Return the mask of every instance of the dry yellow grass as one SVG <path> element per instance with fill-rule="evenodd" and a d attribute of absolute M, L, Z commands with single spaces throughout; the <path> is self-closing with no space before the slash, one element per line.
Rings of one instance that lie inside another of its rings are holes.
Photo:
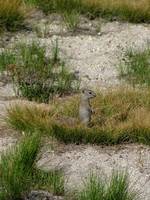
<path fill-rule="evenodd" d="M 88 0 L 83 0 L 84 3 L 89 7 L 93 7 L 93 9 L 100 10 L 103 12 L 109 13 L 115 16 L 117 16 L 121 18 L 122 19 L 128 20 L 134 22 L 139 22 L 150 21 L 150 4 L 149 0 L 92 0 L 94 1 Z"/>
<path fill-rule="evenodd" d="M 65 142 L 84 142 L 114 144 L 119 143 L 125 141 L 137 142 L 141 142 L 150 144 L 150 92 L 147 90 L 142 91 L 128 90 L 118 90 L 109 92 L 105 94 L 98 94 L 94 101 L 93 99 L 92 105 L 96 113 L 93 116 L 91 124 L 92 128 L 87 128 L 78 123 L 78 112 L 79 98 L 78 96 L 70 98 L 68 101 L 60 100 L 55 102 L 50 105 L 44 105 L 33 103 L 29 105 L 27 104 L 16 104 L 15 106 L 11 106 L 8 110 L 8 120 L 11 125 L 16 128 L 23 131 L 30 132 L 37 130 L 40 130 L 41 133 L 53 135 L 57 138 Z M 76 119 L 74 125 L 70 125 L 66 119 L 72 118 Z M 63 123 L 61 123 L 61 117 Z"/>
<path fill-rule="evenodd" d="M 106 9 L 106 8 L 109 9 L 118 9 L 127 7 L 128 9 L 133 10 L 141 11 L 146 12 L 150 10 L 150 4 L 149 0 L 83 0 L 83 3 L 92 7 L 92 6 L 94 7 Z"/>
<path fill-rule="evenodd" d="M 13 30 L 20 26 L 23 21 L 23 20 L 25 16 L 25 5 L 22 0 L 0 0 L 0 27 L 5 28 L 9 30 L 13 29 Z"/>

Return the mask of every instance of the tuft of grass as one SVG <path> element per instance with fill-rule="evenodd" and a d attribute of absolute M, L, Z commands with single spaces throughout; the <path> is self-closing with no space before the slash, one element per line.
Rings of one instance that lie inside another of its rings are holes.
<path fill-rule="evenodd" d="M 14 31 L 15 30 L 22 26 L 23 21 L 25 17 L 25 6 L 22 0 L 5 0 L 7 1 L 0 0 L 0 28 L 3 29 Z"/>
<path fill-rule="evenodd" d="M 67 0 L 50 0 L 52 1 L 47 0 L 39 1 L 41 0 L 36 0 L 36 4 L 46 13 L 58 12 L 61 13 L 73 11 L 75 10 L 78 14 L 83 14 L 90 17 L 90 18 L 101 17 L 99 16 L 104 17 L 110 20 L 116 19 L 139 23 L 140 22 L 150 22 L 150 7 L 149 0 L 135 1 L 137 0 L 128 1 L 130 0 L 118 0 L 114 1 L 110 0 L 100 0 L 102 1 L 96 0 Z"/>
<path fill-rule="evenodd" d="M 54 112 L 54 109 L 45 105 L 36 105 L 35 103 L 31 103 L 27 105 L 27 103 L 23 103 L 22 101 L 22 106 L 20 106 L 20 103 L 12 106 L 8 108 L 8 116 L 7 120 L 9 124 L 10 124 L 15 128 L 16 128 L 21 131 L 25 131 L 26 133 L 33 132 L 34 132 L 35 129 L 43 133 L 43 134 L 50 133 L 51 133 L 52 130 L 50 126 L 51 119 L 57 114 L 56 109 Z M 31 120 L 29 122 L 29 118 L 33 120 Z"/>
<path fill-rule="evenodd" d="M 37 155 L 39 151 L 40 143 L 40 137 L 35 134 L 27 138 L 20 144 L 16 147 L 15 147 L 13 151 L 11 149 L 11 152 L 7 152 L 1 155 L 0 170 L 0 198 L 1 200 L 5 200 L 9 199 L 11 200 L 22 199 L 30 189 L 32 181 L 32 174 L 35 166 L 35 160 Z"/>
<path fill-rule="evenodd" d="M 106 200 L 115 200 L 113 199 L 122 200 L 133 200 L 137 199 L 137 194 L 133 191 L 130 189 L 129 185 L 128 174 L 125 172 L 113 172 L 112 176 L 108 182 L 108 183 L 103 179 L 97 176 L 92 173 L 89 177 L 87 181 L 85 184 L 84 189 L 80 192 L 79 193 L 77 199 L 80 200 L 101 200 L 99 199 Z"/>
<path fill-rule="evenodd" d="M 6 69 L 10 64 L 14 65 L 16 63 L 16 59 L 14 54 L 8 50 L 6 50 L 0 53 L 0 72 L 3 72 L 5 69 L 6 71 Z"/>
<path fill-rule="evenodd" d="M 36 170 L 33 176 L 33 184 L 34 190 L 40 190 L 38 189 L 48 191 L 54 194 L 55 195 L 63 195 L 64 193 L 64 179 L 63 175 L 61 171 L 53 171 L 47 172 L 40 170 Z"/>
<path fill-rule="evenodd" d="M 114 171 L 112 175 L 111 179 L 108 185 L 106 193 L 106 199 L 109 200 L 113 200 L 114 198 L 120 200 L 132 200 L 137 199 L 138 193 L 137 193 L 134 191 L 130 189 L 129 184 L 129 180 L 127 172 L 120 172 L 116 171 L 116 172 Z"/>
<path fill-rule="evenodd" d="M 19 44 L 16 49 L 15 54 L 10 51 L 5 51 L 0 54 L 0 69 L 6 69 L 11 77 L 14 85 L 17 90 L 17 94 L 21 96 L 25 97 L 30 100 L 33 100 L 41 102 L 47 102 L 56 95 L 63 95 L 78 91 L 79 86 L 79 82 L 76 78 L 73 73 L 68 72 L 64 62 L 59 59 L 59 52 L 58 41 L 53 45 L 52 52 L 52 57 L 48 58 L 45 56 L 46 52 L 46 47 L 42 46 L 35 42 L 28 45 L 24 43 Z"/>
<path fill-rule="evenodd" d="M 97 176 L 92 173 L 91 173 L 87 180 L 85 181 L 83 190 L 81 190 L 77 196 L 78 196 L 77 199 L 80 200 L 99 200 L 100 198 L 104 200 L 105 198 L 105 183 L 100 179 L 101 178 Z"/>
<path fill-rule="evenodd" d="M 141 51 L 136 51 L 131 49 L 127 50 L 126 54 L 125 55 L 125 61 L 122 63 L 121 64 L 119 69 L 120 71 L 120 76 L 125 79 L 130 83 L 134 85 L 137 84 L 143 85 L 146 86 L 150 86 L 150 49 L 148 46 L 148 48 L 140 52 Z"/>
<path fill-rule="evenodd" d="M 134 90 L 126 89 L 119 89 L 121 90 L 111 91 L 105 94 L 97 94 L 97 97 L 93 101 L 93 109 L 95 110 L 95 114 L 93 116 L 91 124 L 91 128 L 84 127 L 79 121 L 78 116 L 78 110 L 79 100 L 78 96 L 70 98 L 67 100 L 59 100 L 55 102 L 50 105 L 38 105 L 17 104 L 9 108 L 8 109 L 8 122 L 14 127 L 22 131 L 22 130 L 26 132 L 29 131 L 39 130 L 43 134 L 47 134 L 53 136 L 62 141 L 66 143 L 85 143 L 108 144 L 117 144 L 127 142 L 137 142 L 146 144 L 150 145 L 150 95 L 149 90 L 138 91 Z M 70 124 L 70 119 L 73 123 Z"/>
<path fill-rule="evenodd" d="M 75 10 L 74 10 L 70 12 L 64 12 L 63 17 L 66 25 L 68 29 L 74 32 L 77 30 L 79 22 L 79 13 Z"/>

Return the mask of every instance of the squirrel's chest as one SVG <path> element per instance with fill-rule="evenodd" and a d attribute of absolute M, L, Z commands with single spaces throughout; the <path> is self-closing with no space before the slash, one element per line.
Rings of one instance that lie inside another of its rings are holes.
<path fill-rule="evenodd" d="M 91 111 L 92 113 L 90 106 L 84 107 L 85 106 L 80 106 L 79 109 L 79 113 L 80 119 L 83 118 L 81 119 L 85 118 L 89 118 L 91 115 Z"/>

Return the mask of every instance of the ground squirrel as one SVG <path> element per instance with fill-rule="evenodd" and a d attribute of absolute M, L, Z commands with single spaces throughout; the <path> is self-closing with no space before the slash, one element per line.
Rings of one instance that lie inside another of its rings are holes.
<path fill-rule="evenodd" d="M 96 97 L 96 95 L 92 90 L 86 89 L 82 89 L 81 94 L 81 98 L 79 108 L 79 116 L 80 122 L 87 126 L 88 126 L 91 120 L 92 111 L 90 103 L 90 99 Z"/>

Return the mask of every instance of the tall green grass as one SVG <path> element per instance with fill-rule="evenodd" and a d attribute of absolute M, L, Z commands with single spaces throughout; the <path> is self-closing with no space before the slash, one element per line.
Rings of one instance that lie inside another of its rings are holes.
<path fill-rule="evenodd" d="M 36 169 L 36 161 L 40 146 L 40 138 L 39 134 L 35 134 L 28 136 L 28 138 L 24 138 L 22 142 L 12 149 L 6 152 L 1 155 L 0 170 L 0 199 L 3 200 L 20 200 L 25 198 L 29 192 L 33 189 L 45 189 L 55 194 L 62 194 L 64 190 L 63 185 L 63 178 L 61 173 L 59 172 L 51 172 L 47 173 Z"/>
<path fill-rule="evenodd" d="M 72 10 L 74 11 L 68 12 L 68 11 L 63 13 L 63 17 L 66 25 L 68 29 L 68 30 L 73 31 L 73 32 L 77 30 L 79 23 L 80 19 L 78 18 L 80 18 L 79 14 L 76 10 Z"/>
<path fill-rule="evenodd" d="M 10 64 L 13 65 L 16 63 L 16 58 L 15 54 L 9 51 L 10 50 L 6 50 L 0 53 L 0 72 L 1 72 L 5 71 Z"/>
<path fill-rule="evenodd" d="M 84 188 L 78 195 L 77 200 L 137 200 L 138 195 L 133 191 L 131 189 L 129 185 L 129 183 L 128 176 L 126 172 L 113 172 L 112 176 L 109 181 L 104 180 L 104 178 L 100 178 L 100 177 L 93 174 L 91 174 L 87 181 L 86 180 Z"/>
<path fill-rule="evenodd" d="M 26 195 L 30 188 L 32 184 L 32 174 L 34 170 L 35 164 L 35 160 L 39 151 L 40 145 L 40 138 L 38 135 L 34 134 L 34 135 L 30 137 L 25 139 L 21 144 L 16 147 L 15 147 L 13 151 L 4 153 L 1 157 L 0 168 L 0 189 L 1 187 L 0 194 L 0 199 L 3 200 L 8 200 L 8 199 L 12 200 L 21 199 Z"/>
<path fill-rule="evenodd" d="M 120 72 L 120 76 L 126 80 L 130 83 L 134 85 L 139 84 L 139 85 L 150 86 L 150 47 L 147 47 L 145 50 L 141 51 L 133 50 L 131 49 L 127 50 L 126 54 L 125 55 L 125 61 L 121 63 L 119 70 Z"/>

